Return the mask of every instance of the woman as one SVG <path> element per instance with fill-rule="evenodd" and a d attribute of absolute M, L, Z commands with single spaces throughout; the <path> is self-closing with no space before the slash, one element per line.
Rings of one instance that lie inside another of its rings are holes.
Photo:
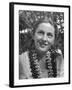
<path fill-rule="evenodd" d="M 45 17 L 44 19 L 40 20 L 34 25 L 33 35 L 32 38 L 33 40 L 29 50 L 25 52 L 21 55 L 19 57 L 19 79 L 23 79 L 38 78 L 42 78 L 57 77 L 62 77 L 64 76 L 64 72 L 63 68 L 64 64 L 62 63 L 64 63 L 61 50 L 57 49 L 55 46 L 58 33 L 58 30 L 56 25 L 51 17 L 47 18 L 49 17 Z"/>

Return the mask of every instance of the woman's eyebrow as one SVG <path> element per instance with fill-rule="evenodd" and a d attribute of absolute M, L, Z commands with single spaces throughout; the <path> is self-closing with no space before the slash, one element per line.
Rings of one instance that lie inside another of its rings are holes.
<path fill-rule="evenodd" d="M 43 34 L 45 33 L 41 30 L 37 32 L 39 33 L 43 33 Z"/>
<path fill-rule="evenodd" d="M 48 32 L 47 35 L 54 35 L 50 32 Z"/>

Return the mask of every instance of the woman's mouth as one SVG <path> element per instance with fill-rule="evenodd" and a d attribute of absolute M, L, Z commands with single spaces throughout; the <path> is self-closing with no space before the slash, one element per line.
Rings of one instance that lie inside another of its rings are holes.
<path fill-rule="evenodd" d="M 48 46 L 48 42 L 40 41 L 39 40 L 39 45 L 42 47 L 47 47 Z"/>

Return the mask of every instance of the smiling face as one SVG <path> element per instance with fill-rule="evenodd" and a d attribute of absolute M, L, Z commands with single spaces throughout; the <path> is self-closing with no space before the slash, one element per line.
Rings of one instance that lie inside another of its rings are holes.
<path fill-rule="evenodd" d="M 41 52 L 45 52 L 48 51 L 48 50 L 51 46 L 52 45 L 54 44 L 55 36 L 55 30 L 53 26 L 49 23 L 40 23 L 36 29 L 34 34 L 34 38 L 33 36 L 34 40 L 36 49 Z"/>

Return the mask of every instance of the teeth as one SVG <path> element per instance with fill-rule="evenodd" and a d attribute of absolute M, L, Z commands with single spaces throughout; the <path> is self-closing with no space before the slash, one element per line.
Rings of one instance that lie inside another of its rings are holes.
<path fill-rule="evenodd" d="M 47 44 L 42 44 L 42 46 L 47 46 Z"/>
<path fill-rule="evenodd" d="M 45 43 L 45 45 L 48 45 L 48 43 Z"/>
<path fill-rule="evenodd" d="M 46 43 L 42 42 L 41 42 L 39 43 L 43 45 L 48 45 L 47 41 Z"/>

